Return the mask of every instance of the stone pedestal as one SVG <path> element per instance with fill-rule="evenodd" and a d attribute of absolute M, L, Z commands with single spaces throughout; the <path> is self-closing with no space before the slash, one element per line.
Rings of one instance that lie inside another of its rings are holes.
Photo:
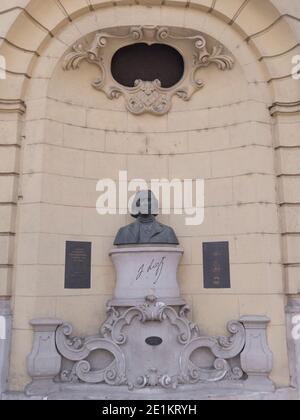
<path fill-rule="evenodd" d="M 10 299 L 6 298 L 0 298 L 0 400 L 1 398 L 1 394 L 7 390 L 8 380 L 9 358 L 10 349 L 11 333 L 11 323 L 12 319 L 11 314 Z"/>
<path fill-rule="evenodd" d="M 245 347 L 241 354 L 241 367 L 248 377 L 247 382 L 247 389 L 251 388 L 254 390 L 274 390 L 274 386 L 272 382 L 269 378 L 269 374 L 271 373 L 273 365 L 273 355 L 268 346 L 266 332 L 270 319 L 264 316 L 245 316 L 240 319 L 240 322 L 244 325 L 246 334 L 246 342 Z"/>
<path fill-rule="evenodd" d="M 28 372 L 32 379 L 32 383 L 27 386 L 26 391 L 27 395 L 41 395 L 41 392 L 46 394 L 57 389 L 54 382 L 55 377 L 60 373 L 62 356 L 57 351 L 56 347 L 55 336 L 57 328 L 62 324 L 62 321 L 58 319 L 42 318 L 33 320 L 30 323 L 34 330 L 34 343 L 32 351 L 27 360 Z"/>
<path fill-rule="evenodd" d="M 154 296 L 168 305 L 183 305 L 185 301 L 181 298 L 179 286 L 177 280 L 177 268 L 183 254 L 183 249 L 178 246 L 147 246 L 137 245 L 129 247 L 116 247 L 110 253 L 116 272 L 116 284 L 113 299 L 111 304 L 115 306 L 133 306 L 143 303 L 146 296 Z"/>
<path fill-rule="evenodd" d="M 300 399 L 300 294 L 295 296 L 290 296 L 286 308 L 287 330 L 288 347 L 289 357 L 289 362 L 291 381 L 291 385 L 297 389 Z"/>

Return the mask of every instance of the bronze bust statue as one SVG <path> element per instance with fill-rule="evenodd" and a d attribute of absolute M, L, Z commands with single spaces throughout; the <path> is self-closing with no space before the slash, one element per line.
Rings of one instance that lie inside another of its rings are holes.
<path fill-rule="evenodd" d="M 133 203 L 131 215 L 136 218 L 136 221 L 120 229 L 114 241 L 114 245 L 146 244 L 169 244 L 178 245 L 179 242 L 173 229 L 156 221 L 155 217 L 158 215 L 158 202 L 152 191 L 148 190 L 149 191 L 139 191 L 136 195 Z"/>

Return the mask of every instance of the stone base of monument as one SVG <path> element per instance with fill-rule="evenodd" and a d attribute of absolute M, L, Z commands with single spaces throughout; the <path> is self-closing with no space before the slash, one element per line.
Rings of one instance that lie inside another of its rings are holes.
<path fill-rule="evenodd" d="M 119 247 L 111 250 L 111 257 L 117 271 L 117 282 L 113 298 L 107 305 L 107 317 L 98 334 L 87 337 L 73 337 L 71 325 L 58 319 L 38 319 L 31 321 L 34 331 L 34 341 L 32 353 L 28 356 L 28 369 L 33 381 L 26 388 L 26 396 L 47 396 L 55 399 L 75 393 L 80 398 L 97 398 L 101 395 L 113 399 L 123 398 L 130 399 L 164 398 L 168 399 L 189 397 L 210 390 L 242 393 L 246 391 L 273 392 L 275 387 L 268 377 L 272 369 L 272 354 L 268 347 L 266 333 L 269 318 L 259 316 L 246 316 L 236 321 L 230 321 L 227 326 L 228 334 L 223 337 L 209 337 L 202 333 L 189 317 L 189 309 L 180 295 L 177 279 L 177 269 L 183 250 L 178 246 L 156 247 L 137 247 Z"/>
<path fill-rule="evenodd" d="M 117 247 L 110 251 L 110 255 L 116 271 L 116 282 L 113 299 L 110 304 L 114 306 L 135 306 L 139 304 L 143 304 L 146 296 L 155 296 L 168 305 L 183 305 L 185 303 L 180 294 L 180 290 L 177 280 L 177 268 L 183 254 L 183 249 L 178 246 L 150 246 L 137 245 L 135 246 L 129 246 Z"/>
<path fill-rule="evenodd" d="M 66 384 L 62 385 L 56 382 L 56 390 L 48 394 L 30 395 L 20 392 L 8 392 L 2 395 L 2 400 L 91 400 L 102 401 L 117 400 L 130 401 L 135 400 L 164 401 L 168 400 L 176 402 L 184 400 L 196 401 L 207 400 L 298 400 L 299 398 L 296 389 L 291 387 L 285 388 L 280 388 L 273 391 L 265 391 L 251 390 L 230 382 L 223 381 L 219 383 L 209 384 L 200 384 L 179 386 L 176 390 L 170 390 L 157 387 L 153 388 L 146 388 L 137 390 L 129 391 L 126 386 L 113 387 L 105 384 L 98 385 L 84 384 Z"/>

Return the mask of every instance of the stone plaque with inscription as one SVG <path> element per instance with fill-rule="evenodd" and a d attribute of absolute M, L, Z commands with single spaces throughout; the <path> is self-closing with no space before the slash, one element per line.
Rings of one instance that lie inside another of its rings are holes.
<path fill-rule="evenodd" d="M 66 252 L 65 275 L 65 289 L 87 289 L 91 287 L 91 242 L 66 241 Z"/>
<path fill-rule="evenodd" d="M 203 266 L 204 284 L 204 288 L 208 289 L 221 288 L 225 289 L 231 287 L 230 280 L 230 274 L 229 251 L 229 242 L 212 242 L 210 243 L 203 243 Z"/>

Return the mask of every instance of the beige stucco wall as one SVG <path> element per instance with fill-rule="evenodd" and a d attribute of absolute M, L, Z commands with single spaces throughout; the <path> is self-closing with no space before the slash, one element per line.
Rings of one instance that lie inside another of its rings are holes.
<path fill-rule="evenodd" d="M 18 144 L 1 149 L 1 165 L 6 165 L 5 190 L 19 205 L 3 206 L 3 220 L 15 226 L 16 238 L 13 244 L 13 236 L 0 237 L 6 251 L 1 276 L 0 290 L 8 296 L 13 263 L 13 288 L 14 326 L 12 343 L 10 389 L 22 389 L 29 380 L 26 371 L 25 359 L 31 348 L 33 335 L 28 321 L 34 317 L 55 316 L 71 322 L 77 334 L 94 334 L 105 316 L 105 303 L 110 298 L 114 283 L 114 273 L 108 255 L 116 230 L 130 220 L 124 216 L 98 216 L 95 209 L 97 181 L 102 178 L 117 178 L 119 169 L 128 170 L 129 178 L 205 178 L 205 221 L 200 227 L 188 227 L 181 216 L 162 216 L 160 220 L 174 227 L 185 250 L 179 276 L 182 291 L 191 307 L 194 320 L 211 335 L 224 334 L 227 321 L 249 314 L 268 315 L 271 319 L 269 342 L 274 355 L 274 367 L 272 378 L 279 386 L 288 385 L 289 381 L 284 310 L 287 285 L 293 294 L 300 290 L 297 274 L 290 273 L 287 279 L 283 261 L 294 263 L 288 270 L 297 270 L 298 235 L 282 237 L 283 226 L 297 232 L 297 216 L 290 213 L 290 206 L 279 206 L 292 187 L 288 180 L 281 176 L 278 184 L 278 170 L 285 174 L 294 165 L 294 172 L 299 174 L 298 159 L 287 150 L 277 149 L 286 137 L 286 126 L 298 128 L 299 118 L 279 116 L 279 126 L 271 116 L 268 107 L 275 101 L 284 101 L 286 94 L 295 95 L 294 80 L 270 81 L 283 66 L 289 72 L 287 62 L 292 54 L 271 59 L 268 63 L 257 60 L 263 55 L 276 55 L 293 42 L 293 33 L 285 28 L 273 28 L 254 41 L 245 42 L 245 32 L 252 34 L 264 29 L 279 16 L 274 8 L 265 9 L 265 14 L 257 14 L 258 2 L 250 2 L 247 13 L 240 14 L 232 26 L 224 15 L 233 17 L 243 1 L 218 2 L 215 13 L 208 13 L 211 1 L 198 2 L 200 7 L 181 8 L 183 4 L 159 6 L 140 5 L 99 8 L 73 17 L 73 22 L 64 22 L 53 38 L 47 37 L 39 51 L 40 57 L 30 64 L 31 79 L 22 84 L 22 94 L 28 109 L 19 126 L 15 114 L 1 114 L 1 128 L 8 138 L 18 137 Z M 107 27 L 145 24 L 177 26 L 201 31 L 222 42 L 237 60 L 233 71 L 223 73 L 212 67 L 202 71 L 206 86 L 185 103 L 176 98 L 171 112 L 164 116 L 135 116 L 125 111 L 123 99 L 111 101 L 91 87 L 90 83 L 97 74 L 97 69 L 84 63 L 77 72 L 64 72 L 61 67 L 62 56 L 76 40 L 93 31 Z M 204 290 L 202 286 L 202 241 L 228 240 L 230 244 L 232 289 L 226 291 Z M 66 240 L 87 240 L 93 243 L 92 289 L 80 291 L 64 290 L 64 249 Z M 40 27 L 25 33 L 11 32 L 11 39 L 29 49 L 37 49 Z M 51 10 L 45 22 L 46 9 L 39 9 L 33 1 L 31 11 L 48 27 L 58 24 L 60 12 Z M 10 67 L 20 71 L 22 63 L 28 59 L 28 52 L 12 51 L 6 44 L 5 51 Z M 13 75 L 9 75 L 7 83 L 13 90 L 18 88 Z M 19 183 L 13 174 L 20 167 Z M 23 16 L 23 26 L 29 24 Z M 70 8 L 72 2 L 64 2 Z"/>

